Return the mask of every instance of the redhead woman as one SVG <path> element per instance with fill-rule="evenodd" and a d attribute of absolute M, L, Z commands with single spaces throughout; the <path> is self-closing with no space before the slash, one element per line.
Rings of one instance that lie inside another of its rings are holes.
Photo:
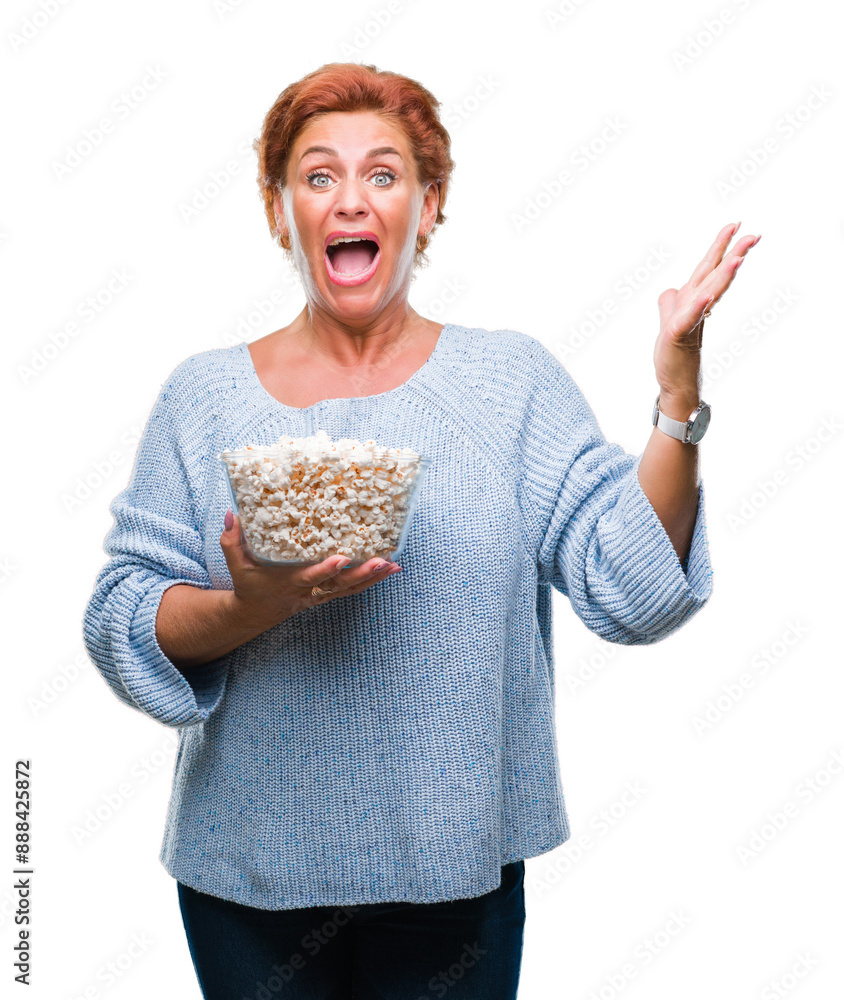
<path fill-rule="evenodd" d="M 257 143 L 260 189 L 269 226 L 301 279 L 306 305 L 290 324 L 253 343 L 205 350 L 182 361 L 166 378 L 147 422 L 128 485 L 112 502 L 106 556 L 84 616 L 84 637 L 91 659 L 124 704 L 178 731 L 179 745 L 160 861 L 173 878 L 196 975 L 205 998 L 319 998 L 512 1000 L 517 995 L 525 919 L 524 860 L 550 851 L 571 837 L 556 745 L 552 590 L 564 595 L 586 628 L 613 643 L 661 642 L 702 609 L 712 590 L 699 453 L 710 410 L 699 394 L 702 325 L 758 237 L 734 238 L 739 224 L 724 226 L 684 286 L 659 295 L 660 327 L 653 356 L 659 397 L 652 413 L 642 414 L 644 449 L 635 457 L 607 440 L 571 375 L 537 339 L 518 331 L 436 323 L 408 304 L 409 287 L 443 215 L 453 162 L 435 96 L 413 79 L 360 64 L 328 64 L 287 87 L 270 108 Z M 331 435 L 410 449 L 430 460 L 399 561 L 331 556 L 313 565 L 266 566 L 245 551 L 218 455 L 226 449 L 309 436 L 315 426 Z"/>

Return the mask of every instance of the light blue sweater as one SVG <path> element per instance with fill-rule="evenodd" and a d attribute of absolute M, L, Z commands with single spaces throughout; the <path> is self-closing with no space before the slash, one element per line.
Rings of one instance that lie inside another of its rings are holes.
<path fill-rule="evenodd" d="M 178 365 L 163 386 L 145 428 L 128 485 L 111 504 L 114 523 L 103 544 L 109 559 L 99 574 L 84 616 L 84 638 L 90 657 L 119 700 L 180 734 L 160 861 L 171 875 L 197 890 L 266 910 L 397 901 L 422 903 L 477 896 L 499 887 L 501 865 L 550 851 L 570 837 L 556 747 L 552 587 L 566 596 L 585 627 L 613 643 L 656 643 L 682 626 L 708 601 L 712 586 L 701 484 L 694 534 L 685 572 L 637 477 L 638 458 L 606 441 L 591 409 L 569 373 L 540 342 L 520 332 L 446 325 L 430 359 L 404 385 L 372 396 L 325 400 L 303 409 L 282 405 L 261 386 L 245 344 L 197 353 Z M 399 573 L 365 591 L 301 611 L 220 659 L 182 673 L 164 656 L 156 641 L 155 620 L 161 595 L 172 584 L 232 588 L 219 540 L 228 503 L 220 450 L 314 433 L 320 427 L 329 434 L 413 449 L 434 461 L 422 484 Z"/>

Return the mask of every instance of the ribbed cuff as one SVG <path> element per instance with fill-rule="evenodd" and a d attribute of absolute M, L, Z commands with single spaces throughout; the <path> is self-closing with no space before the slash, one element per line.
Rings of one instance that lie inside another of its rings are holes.
<path fill-rule="evenodd" d="M 177 727 L 196 724 L 206 720 L 219 704 L 224 691 L 230 654 L 199 666 L 192 667 L 185 675 L 168 659 L 159 646 L 155 630 L 156 617 L 163 594 L 171 586 L 178 584 L 198 585 L 193 581 L 182 579 L 166 579 L 155 583 L 145 594 L 135 609 L 129 633 L 129 644 L 132 655 L 120 665 L 121 680 L 138 708 L 166 726 Z"/>
<path fill-rule="evenodd" d="M 656 641 L 676 630 L 706 603 L 712 592 L 712 576 L 706 528 L 704 485 L 700 482 L 695 524 L 689 553 L 684 568 L 662 523 L 639 482 L 638 469 L 643 455 L 639 455 L 629 473 L 607 525 L 602 533 L 602 543 L 610 550 L 629 554 L 623 561 L 622 575 L 625 593 L 634 611 L 635 628 Z"/>

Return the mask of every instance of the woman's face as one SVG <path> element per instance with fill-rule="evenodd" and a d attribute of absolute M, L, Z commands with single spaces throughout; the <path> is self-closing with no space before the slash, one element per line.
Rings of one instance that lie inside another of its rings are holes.
<path fill-rule="evenodd" d="M 403 134 L 372 112 L 333 113 L 310 123 L 295 140 L 289 162 L 285 188 L 273 202 L 282 232 L 289 231 L 294 259 L 310 304 L 347 318 L 363 318 L 376 315 L 398 296 L 406 298 L 413 270 L 417 234 L 428 233 L 436 218 L 438 197 L 437 184 L 429 184 L 426 192 L 418 182 L 412 154 Z M 368 233 L 368 242 L 352 242 L 328 251 L 327 246 L 338 233 Z"/>

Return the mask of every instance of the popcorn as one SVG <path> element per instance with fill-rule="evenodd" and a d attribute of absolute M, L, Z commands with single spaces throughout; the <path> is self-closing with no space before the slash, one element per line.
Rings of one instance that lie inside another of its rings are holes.
<path fill-rule="evenodd" d="M 411 449 L 380 447 L 373 439 L 363 442 L 348 437 L 333 441 L 323 429 L 311 436 L 300 438 L 282 437 L 274 445 L 259 445 L 221 452 L 219 458 L 225 462 L 243 533 L 254 556 L 271 561 L 316 562 L 339 553 L 361 563 L 377 555 L 387 559 L 396 548 L 407 515 L 410 500 L 424 460 Z"/>

